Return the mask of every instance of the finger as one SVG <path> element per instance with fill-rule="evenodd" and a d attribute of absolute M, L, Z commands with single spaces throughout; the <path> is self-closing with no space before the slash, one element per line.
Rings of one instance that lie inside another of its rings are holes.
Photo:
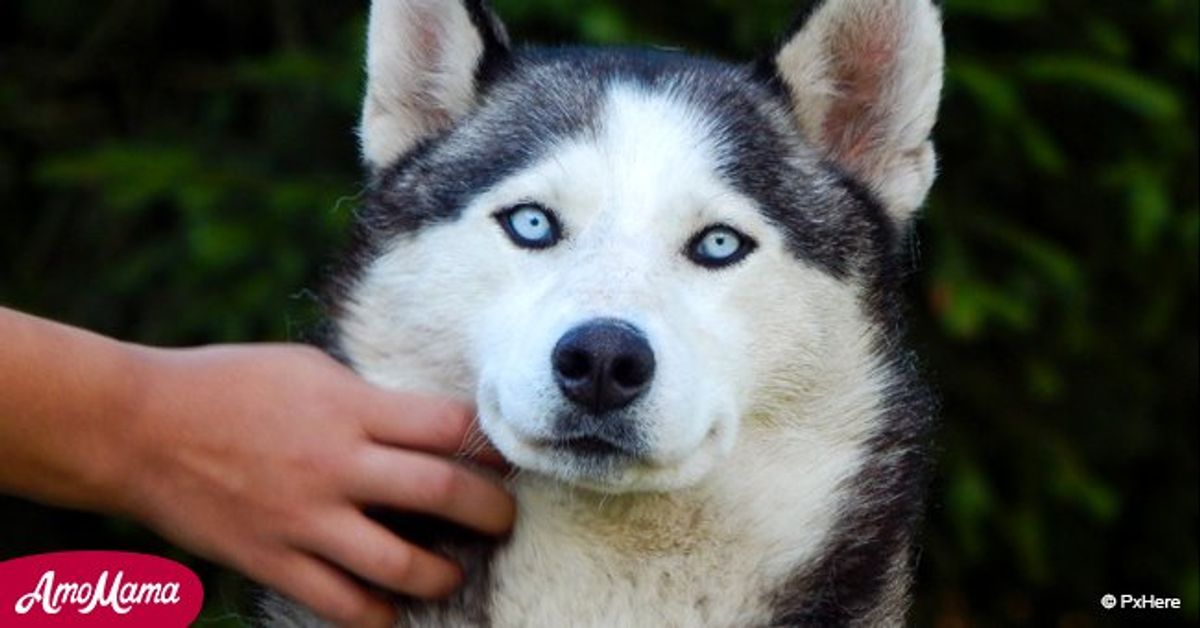
<path fill-rule="evenodd" d="M 454 455 L 464 446 L 475 419 L 474 407 L 456 400 L 413 394 L 399 394 L 376 389 L 375 394 L 369 395 L 366 401 L 369 407 L 365 423 L 366 430 L 371 437 L 381 443 L 447 455 Z"/>
<path fill-rule="evenodd" d="M 298 551 L 293 551 L 284 559 L 276 562 L 265 574 L 264 582 L 289 598 L 305 606 L 328 621 L 344 626 L 383 627 L 391 626 L 396 618 L 396 611 L 389 602 L 371 593 L 367 589 L 333 567 L 314 557 Z"/>
<path fill-rule="evenodd" d="M 378 442 L 452 456 L 473 461 L 503 472 L 509 469 L 508 462 L 493 446 L 478 424 L 475 409 L 472 405 L 451 399 L 413 394 L 398 394 L 378 389 L 367 425 L 368 434 Z"/>
<path fill-rule="evenodd" d="M 455 459 L 468 461 L 482 465 L 502 473 L 508 472 L 512 466 L 494 446 L 476 422 L 471 424 L 462 446 L 459 450 L 455 452 Z"/>
<path fill-rule="evenodd" d="M 461 568 L 452 561 L 405 541 L 365 515 L 356 511 L 323 533 L 321 538 L 311 540 L 312 549 L 323 557 L 351 572 L 385 589 L 421 598 L 441 598 L 450 594 L 460 586 L 463 578 Z"/>
<path fill-rule="evenodd" d="M 504 534 L 510 530 L 515 516 L 515 505 L 512 498 L 499 485 L 464 467 L 442 458 L 428 454 L 376 446 L 368 449 L 356 459 L 358 466 L 350 488 L 352 498 L 361 503 L 435 515 L 487 534 Z"/>

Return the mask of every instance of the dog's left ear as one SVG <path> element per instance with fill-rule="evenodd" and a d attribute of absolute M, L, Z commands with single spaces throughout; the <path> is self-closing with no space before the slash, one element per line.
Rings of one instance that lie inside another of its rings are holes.
<path fill-rule="evenodd" d="M 367 49 L 367 86 L 360 129 L 363 158 L 369 167 L 377 168 L 388 164 L 420 142 L 448 128 L 474 106 L 479 92 L 492 74 L 502 67 L 509 54 L 508 38 L 503 25 L 487 6 L 486 0 L 373 0 L 370 9 Z"/>
<path fill-rule="evenodd" d="M 939 12 L 931 0 L 824 0 L 796 32 L 787 39 L 773 57 L 774 70 L 790 94 L 794 111 L 804 135 L 832 160 L 867 184 L 898 223 L 905 224 L 926 197 L 935 175 L 935 154 L 929 138 L 936 116 L 942 83 L 944 56 Z"/>

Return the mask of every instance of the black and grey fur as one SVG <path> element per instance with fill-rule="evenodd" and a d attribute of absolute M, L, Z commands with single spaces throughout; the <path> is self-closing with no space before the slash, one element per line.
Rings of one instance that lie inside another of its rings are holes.
<path fill-rule="evenodd" d="M 468 564 L 469 581 L 458 596 L 440 604 L 403 601 L 404 624 L 416 626 L 817 626 L 902 624 L 908 604 L 914 531 L 921 514 L 933 404 L 903 343 L 904 234 L 933 181 L 934 157 L 929 139 L 941 86 L 942 52 L 938 12 L 929 0 L 824 0 L 761 63 L 739 65 L 673 52 L 610 48 L 514 48 L 496 16 L 479 0 L 374 0 L 369 47 L 368 88 L 362 131 L 370 186 L 333 299 L 334 351 L 377 385 L 460 396 L 477 402 L 484 431 L 522 471 L 510 483 L 521 507 L 513 539 L 497 544 L 469 537 L 434 544 Z M 652 382 L 620 408 L 583 412 L 561 392 L 549 356 L 570 330 L 616 317 L 658 356 Z M 529 204 L 560 216 L 561 240 L 545 251 L 516 248 L 495 222 Z M 745 247 L 736 263 L 695 263 L 695 244 L 714 227 L 731 228 Z M 271 625 L 309 625 L 317 621 L 301 609 L 275 599 L 265 604 Z M 586 453 L 554 435 L 592 430 Z M 595 442 L 614 450 L 596 458 Z"/>

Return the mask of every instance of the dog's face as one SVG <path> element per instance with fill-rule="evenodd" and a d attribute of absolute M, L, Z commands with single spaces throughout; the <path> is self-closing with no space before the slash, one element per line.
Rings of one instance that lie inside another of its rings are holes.
<path fill-rule="evenodd" d="M 339 318 L 340 346 L 360 373 L 381 384 L 474 397 L 486 436 L 517 466 L 605 491 L 667 490 L 695 484 L 732 450 L 743 424 L 798 396 L 819 394 L 816 373 L 829 369 L 841 345 L 864 341 L 870 320 L 867 296 L 894 244 L 892 235 L 920 203 L 933 179 L 933 154 L 927 139 L 940 86 L 941 52 L 936 13 L 927 0 L 829 0 L 763 67 L 740 67 L 663 52 L 552 50 L 511 51 L 497 19 L 477 3 L 427 0 L 376 0 L 371 15 L 369 82 L 362 134 L 374 182 L 359 223 L 360 267 L 352 277 Z"/>

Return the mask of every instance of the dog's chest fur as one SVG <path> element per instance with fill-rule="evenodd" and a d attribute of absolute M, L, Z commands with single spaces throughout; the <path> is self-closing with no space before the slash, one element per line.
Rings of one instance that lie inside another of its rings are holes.
<path fill-rule="evenodd" d="M 733 530 L 729 515 L 705 504 L 684 502 L 689 496 L 632 499 L 615 498 L 606 503 L 591 497 L 581 501 L 569 492 L 549 487 L 531 487 L 518 493 L 532 522 L 518 529 L 510 544 L 497 554 L 493 565 L 492 619 L 497 626 L 548 625 L 569 616 L 576 625 L 595 626 L 622 625 L 702 626 L 744 624 L 751 618 L 762 618 L 770 611 L 764 598 L 766 573 L 760 539 L 745 531 Z M 554 517 L 540 516 L 531 509 L 555 510 Z"/>
<path fill-rule="evenodd" d="M 714 482 L 694 490 L 653 495 L 603 496 L 537 478 L 518 478 L 514 486 L 519 505 L 518 523 L 510 539 L 497 548 L 460 599 L 448 605 L 413 608 L 410 625 L 554 626 L 569 617 L 572 626 L 741 626 L 770 624 L 780 587 L 809 559 L 818 556 L 838 513 L 836 491 L 856 470 L 859 456 L 853 445 L 830 443 L 830 455 L 818 461 L 774 469 L 762 451 L 739 456 L 726 471 L 742 478 L 759 474 L 788 479 L 761 486 Z"/>

